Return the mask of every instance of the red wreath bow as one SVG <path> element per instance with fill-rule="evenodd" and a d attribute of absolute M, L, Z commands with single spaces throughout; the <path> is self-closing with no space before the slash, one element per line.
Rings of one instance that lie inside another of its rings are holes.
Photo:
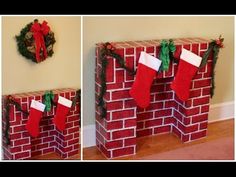
<path fill-rule="evenodd" d="M 45 22 L 44 20 L 42 24 L 38 23 L 38 22 L 37 18 L 35 21 L 34 19 L 34 23 L 31 27 L 30 31 L 33 32 L 33 36 L 35 41 L 36 60 L 38 62 L 42 61 L 41 60 L 40 58 L 40 54 L 41 48 L 43 51 L 44 59 L 47 58 L 47 51 L 46 46 L 44 40 L 44 36 L 45 36 L 49 33 L 50 29 L 49 25 L 48 27 L 46 20 Z"/>

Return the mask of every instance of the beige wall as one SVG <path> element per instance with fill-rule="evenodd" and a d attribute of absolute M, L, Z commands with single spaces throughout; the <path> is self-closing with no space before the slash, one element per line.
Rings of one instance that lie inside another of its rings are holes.
<path fill-rule="evenodd" d="M 133 40 L 159 39 L 168 38 L 191 37 L 205 37 L 215 39 L 221 34 L 225 39 L 224 43 L 226 47 L 220 52 L 219 58 L 216 69 L 216 84 L 215 95 L 211 101 L 211 104 L 226 102 L 234 100 L 234 80 L 233 76 L 234 66 L 234 17 L 219 17 L 215 16 L 209 17 L 198 16 L 186 17 L 163 17 L 158 16 L 154 17 L 149 17 L 84 17 L 83 22 L 83 33 L 84 31 L 83 40 L 83 87 L 84 91 L 83 112 L 83 117 L 84 125 L 94 124 L 95 109 L 94 102 L 94 85 L 95 51 L 95 43 L 100 42 L 112 41 Z"/>
<path fill-rule="evenodd" d="M 80 88 L 80 77 L 81 73 L 80 64 L 81 63 L 80 56 L 81 55 L 80 50 L 81 47 L 80 42 L 81 19 L 79 16 L 73 17 L 59 16 L 55 17 L 51 16 L 39 16 L 41 17 L 34 16 L 8 17 L 6 16 L 2 18 L 2 90 L 3 94 L 8 94 L 50 89 L 70 87 L 75 88 Z M 14 36 L 19 34 L 21 29 L 27 24 L 33 21 L 37 17 L 41 23 L 45 19 L 48 23 L 55 35 L 56 42 L 54 46 L 54 53 L 52 57 L 47 58 L 47 60 L 41 63 L 37 64 L 34 63 L 20 55 L 17 50 L 17 45 Z"/>

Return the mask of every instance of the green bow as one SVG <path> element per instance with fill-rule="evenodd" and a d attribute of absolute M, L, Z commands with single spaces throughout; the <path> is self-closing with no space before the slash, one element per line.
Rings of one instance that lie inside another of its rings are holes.
<path fill-rule="evenodd" d="M 52 106 L 52 103 L 51 105 L 53 98 L 54 100 L 54 95 L 52 91 L 46 91 L 44 95 L 44 104 L 46 105 L 45 110 L 46 111 L 50 111 Z"/>
<path fill-rule="evenodd" d="M 175 52 L 176 48 L 172 39 L 170 39 L 169 41 L 169 45 L 167 41 L 168 40 L 162 40 L 161 43 L 161 49 L 159 57 L 160 58 L 162 62 L 161 67 L 161 71 L 167 71 L 169 68 L 170 58 L 170 54 Z"/>

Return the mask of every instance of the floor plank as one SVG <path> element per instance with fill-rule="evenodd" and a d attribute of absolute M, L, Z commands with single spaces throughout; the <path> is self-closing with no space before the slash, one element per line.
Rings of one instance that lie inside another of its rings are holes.
<path fill-rule="evenodd" d="M 145 159 L 145 156 L 151 156 L 149 155 L 165 152 L 179 148 L 207 142 L 226 137 L 230 137 L 234 138 L 234 119 L 231 119 L 227 120 L 221 121 L 210 123 L 209 122 L 208 128 L 207 137 L 188 143 L 182 143 L 179 138 L 172 134 L 171 133 L 152 136 L 138 138 L 137 143 L 137 151 L 136 155 L 123 157 L 121 158 L 116 158 L 113 160 L 126 160 Z M 83 159 L 86 160 L 107 160 L 95 146 L 94 147 L 90 147 L 86 148 L 83 149 Z"/>
<path fill-rule="evenodd" d="M 81 151 L 79 148 L 79 153 L 66 159 L 61 158 L 58 154 L 54 152 L 50 153 L 44 155 L 36 156 L 30 159 L 31 160 L 81 160 Z"/>

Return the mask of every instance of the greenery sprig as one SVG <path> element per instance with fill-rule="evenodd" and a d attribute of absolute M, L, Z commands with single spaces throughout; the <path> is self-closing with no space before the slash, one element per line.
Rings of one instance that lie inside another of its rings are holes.
<path fill-rule="evenodd" d="M 127 67 L 123 58 L 115 52 L 115 48 L 111 43 L 107 42 L 103 44 L 102 45 L 100 49 L 99 59 L 101 60 L 101 65 L 102 67 L 100 75 L 101 83 L 101 89 L 98 98 L 98 105 L 100 108 L 101 113 L 101 117 L 105 119 L 107 111 L 105 104 L 104 98 L 103 98 L 106 92 L 107 87 L 106 86 L 106 68 L 108 64 L 107 56 L 108 57 L 109 56 L 114 58 L 117 60 L 121 67 L 125 69 L 131 75 L 135 75 L 136 71 L 134 71 Z M 212 77 L 211 98 L 214 94 L 215 84 L 215 66 L 217 61 L 220 48 L 223 48 L 223 44 L 224 38 L 221 38 L 221 36 L 216 40 L 212 40 L 212 41 L 209 45 L 208 49 L 204 54 L 201 65 L 200 67 L 204 67 L 211 52 L 213 51 L 213 58 Z M 174 53 L 176 49 L 176 48 L 172 39 L 169 39 L 169 45 L 167 41 L 161 41 L 163 42 L 162 51 L 163 55 L 159 58 L 167 58 L 166 67 L 161 70 L 163 71 L 168 70 L 169 61 L 171 61 L 178 64 L 178 60 L 174 57 Z"/>
<path fill-rule="evenodd" d="M 108 62 L 107 57 L 109 56 L 115 58 L 121 67 L 127 71 L 130 75 L 135 75 L 136 71 L 133 70 L 127 67 L 124 60 L 119 54 L 115 53 L 115 48 L 111 43 L 107 42 L 103 44 L 102 44 L 99 57 L 101 61 L 101 66 L 102 66 L 100 75 L 101 83 L 101 88 L 100 93 L 98 97 L 98 105 L 100 108 L 101 114 L 101 118 L 105 118 L 106 116 L 107 110 L 105 106 L 105 102 L 103 98 L 106 92 L 107 87 L 106 86 L 106 68 L 108 64 Z"/>
<path fill-rule="evenodd" d="M 200 67 L 204 67 L 207 63 L 207 61 L 212 51 L 213 51 L 213 55 L 212 72 L 212 78 L 210 94 L 211 94 L 211 99 L 214 95 L 215 85 L 215 67 L 217 62 L 218 56 L 220 49 L 224 47 L 223 43 L 224 39 L 224 38 L 221 37 L 221 34 L 218 39 L 214 40 L 212 40 L 209 44 L 208 50 L 205 52 L 202 58 L 202 61 Z"/>
<path fill-rule="evenodd" d="M 15 106 L 16 110 L 21 112 L 26 116 L 30 115 L 29 114 L 28 111 L 22 109 L 19 103 L 15 101 L 15 99 L 10 95 L 8 95 L 6 99 L 5 106 L 5 111 L 6 109 L 5 116 L 6 122 L 4 136 L 6 139 L 6 144 L 9 145 L 10 145 L 9 129 L 10 127 L 10 119 L 9 115 L 10 111 L 10 106 L 13 105 Z"/>

